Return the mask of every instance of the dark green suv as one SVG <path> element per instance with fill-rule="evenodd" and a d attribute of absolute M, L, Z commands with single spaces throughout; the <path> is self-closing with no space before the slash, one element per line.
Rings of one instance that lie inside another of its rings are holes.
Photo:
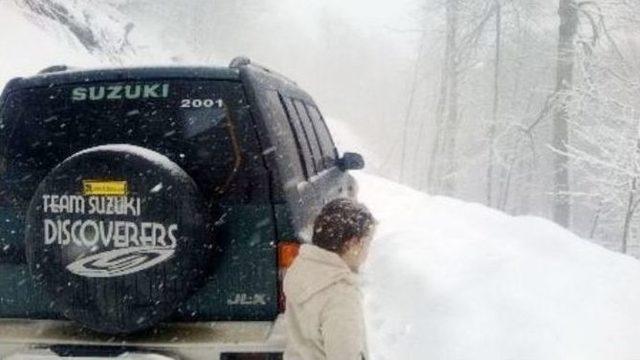
<path fill-rule="evenodd" d="M 355 182 L 346 171 L 364 167 L 362 157 L 350 152 L 340 158 L 324 120 L 312 98 L 289 79 L 239 57 L 228 67 L 169 67 L 80 70 L 54 66 L 33 77 L 13 79 L 6 87 L 0 99 L 0 358 L 83 356 L 145 358 L 149 356 L 219 359 L 277 359 L 283 347 L 278 316 L 283 310 L 279 283 L 300 242 L 308 241 L 311 221 L 323 204 L 337 197 L 355 197 Z"/>

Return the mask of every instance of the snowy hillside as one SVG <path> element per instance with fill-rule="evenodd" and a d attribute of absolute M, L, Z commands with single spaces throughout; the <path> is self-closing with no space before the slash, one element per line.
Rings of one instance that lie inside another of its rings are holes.
<path fill-rule="evenodd" d="M 20 76 L 29 76 L 46 67 L 57 64 L 70 63 L 79 65 L 93 63 L 97 61 L 81 50 L 80 45 L 64 35 L 64 31 L 42 19 L 33 18 L 25 15 L 24 10 L 11 1 L 0 2 L 0 21 L 4 29 L 11 29 L 11 36 L 0 36 L 0 90 L 10 78 Z M 68 43 L 63 43 L 64 39 L 68 39 Z"/>
<path fill-rule="evenodd" d="M 131 64 L 169 62 L 174 51 L 164 51 L 155 41 L 157 37 L 147 36 L 147 28 L 138 28 L 124 16 L 128 11 L 129 0 L 10 0 L 0 2 L 0 23 L 5 31 L 0 38 L 0 90 L 10 78 L 21 76 L 31 76 L 40 70 L 50 66 L 63 64 L 79 67 L 117 66 L 123 64 Z M 143 8 L 145 3 L 139 1 L 135 3 Z"/>

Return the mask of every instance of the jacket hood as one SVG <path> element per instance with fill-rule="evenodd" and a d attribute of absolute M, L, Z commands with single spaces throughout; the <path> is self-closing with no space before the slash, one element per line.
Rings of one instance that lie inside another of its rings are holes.
<path fill-rule="evenodd" d="M 303 244 L 300 249 L 299 254 L 292 265 L 288 270 L 284 282 L 284 291 L 288 300 L 297 303 L 304 303 L 317 293 L 333 285 L 342 281 L 355 285 L 358 283 L 358 278 L 339 255 L 311 244 Z"/>

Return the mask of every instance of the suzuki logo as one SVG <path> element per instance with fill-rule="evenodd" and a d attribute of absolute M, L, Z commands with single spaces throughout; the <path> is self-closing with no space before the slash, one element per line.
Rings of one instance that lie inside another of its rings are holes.
<path fill-rule="evenodd" d="M 140 84 L 118 85 L 102 86 L 80 87 L 72 89 L 72 101 L 76 102 L 85 101 L 114 100 L 128 99 L 133 100 L 138 99 L 169 98 L 169 83 L 156 83 L 154 84 Z"/>

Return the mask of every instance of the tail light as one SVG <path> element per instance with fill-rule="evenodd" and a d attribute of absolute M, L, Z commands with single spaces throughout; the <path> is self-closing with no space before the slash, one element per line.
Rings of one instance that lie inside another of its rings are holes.
<path fill-rule="evenodd" d="M 278 290 L 279 298 L 278 304 L 280 313 L 284 313 L 286 300 L 284 295 L 283 286 L 283 281 L 287 270 L 291 265 L 298 254 L 300 246 L 300 243 L 296 242 L 287 241 L 283 241 L 278 244 L 278 266 L 279 270 L 278 277 Z"/>

